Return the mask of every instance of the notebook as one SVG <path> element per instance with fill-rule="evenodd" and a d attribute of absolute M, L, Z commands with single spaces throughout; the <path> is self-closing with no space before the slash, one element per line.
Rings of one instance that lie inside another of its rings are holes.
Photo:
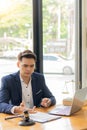
<path fill-rule="evenodd" d="M 50 114 L 42 112 L 37 112 L 33 114 L 30 114 L 30 119 L 35 120 L 33 121 L 43 123 L 47 122 L 59 119 L 62 117 L 60 116 L 50 115 Z"/>
<path fill-rule="evenodd" d="M 80 89 L 79 89 L 75 92 L 71 106 L 68 106 L 60 105 L 48 112 L 49 114 L 58 115 L 69 116 L 78 111 L 82 108 L 83 105 L 87 95 L 87 87 L 84 88 Z"/>

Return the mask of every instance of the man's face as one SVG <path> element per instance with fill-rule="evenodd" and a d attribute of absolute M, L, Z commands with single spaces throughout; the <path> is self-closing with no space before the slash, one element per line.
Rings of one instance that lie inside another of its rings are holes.
<path fill-rule="evenodd" d="M 33 72 L 34 72 L 35 66 L 35 60 L 32 58 L 22 58 L 22 61 L 18 61 L 18 66 L 20 70 L 20 73 L 22 77 L 30 77 Z"/>

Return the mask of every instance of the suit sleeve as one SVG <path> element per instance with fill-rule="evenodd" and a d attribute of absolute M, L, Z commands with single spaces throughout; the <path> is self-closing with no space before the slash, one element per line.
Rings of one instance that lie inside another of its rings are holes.
<path fill-rule="evenodd" d="M 2 78 L 1 82 L 0 95 L 0 113 L 11 113 L 11 109 L 13 106 L 10 102 L 10 91 L 8 85 L 9 87 L 9 85 L 6 79 L 4 78 Z"/>
<path fill-rule="evenodd" d="M 42 82 L 43 86 L 43 98 L 45 98 L 46 97 L 51 99 L 51 105 L 55 105 L 56 104 L 56 100 L 52 93 L 47 86 L 45 82 L 45 79 L 43 75 L 43 81 L 42 79 L 43 84 Z"/>

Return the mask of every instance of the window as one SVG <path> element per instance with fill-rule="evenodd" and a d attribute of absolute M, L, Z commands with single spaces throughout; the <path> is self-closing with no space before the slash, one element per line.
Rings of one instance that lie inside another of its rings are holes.
<path fill-rule="evenodd" d="M 37 58 L 37 64 L 36 69 L 41 71 L 42 69 L 42 59 L 43 61 L 43 71 L 45 75 L 47 84 L 48 86 L 52 91 L 58 100 L 58 103 L 65 95 L 72 96 L 75 90 L 78 86 L 79 78 L 80 73 L 78 72 L 79 68 L 79 64 L 80 56 L 79 58 L 80 51 L 78 43 L 80 43 L 79 38 L 78 30 L 80 30 L 79 25 L 79 21 L 81 22 L 78 17 L 79 0 L 75 1 L 76 0 L 41 0 L 43 1 L 38 0 L 6 0 L 2 0 L 4 1 L 0 1 L 0 65 L 0 69 L 1 77 L 6 74 L 16 71 L 18 69 L 16 66 L 16 57 L 19 52 L 25 49 L 29 49 L 33 50 L 33 42 L 35 42 L 34 45 L 34 50 L 38 57 Z M 42 39 L 42 34 L 43 36 L 43 58 L 41 58 L 42 56 L 42 43 L 41 45 Z M 42 13 L 43 19 L 41 19 L 41 10 L 42 8 Z M 42 32 L 41 25 L 43 25 L 43 35 Z M 33 1 L 33 12 L 32 9 L 32 1 Z M 32 20 L 32 14 L 33 16 L 33 23 Z M 62 97 L 62 94 L 66 94 L 64 95 Z M 42 20 L 42 24 L 40 23 Z M 77 82 L 77 87 L 76 85 Z"/>
<path fill-rule="evenodd" d="M 43 67 L 44 73 L 46 77 L 48 85 L 56 95 L 56 97 L 59 101 L 59 97 L 64 97 L 62 96 L 57 96 L 63 93 L 63 95 L 65 90 L 69 97 L 73 95 L 71 93 L 75 91 L 76 75 L 75 66 L 76 68 L 75 64 L 77 64 L 75 60 L 76 58 L 76 41 L 75 37 L 76 31 L 76 21 L 75 16 L 77 12 L 76 11 L 75 6 L 76 8 L 76 4 L 75 0 L 43 0 L 43 6 L 42 10 L 43 14 Z M 57 59 L 56 61 L 56 57 L 53 56 L 56 55 L 57 55 Z M 48 80 L 49 78 L 49 82 Z"/>
<path fill-rule="evenodd" d="M 0 1 L 0 67 L 1 65 L 0 70 L 1 75 L 0 76 L 2 76 L 9 73 L 13 72 L 17 70 L 16 63 L 16 59 L 19 52 L 25 50 L 23 49 L 28 49 L 28 48 L 32 50 L 33 43 L 32 40 L 32 0 L 2 0 L 4 1 Z"/>

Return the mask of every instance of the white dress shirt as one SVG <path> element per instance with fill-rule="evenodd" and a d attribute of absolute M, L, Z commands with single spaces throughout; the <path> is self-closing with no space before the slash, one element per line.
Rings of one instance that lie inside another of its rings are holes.
<path fill-rule="evenodd" d="M 20 77 L 22 89 L 22 101 L 24 101 L 24 102 L 26 106 L 26 107 L 31 108 L 34 106 L 33 101 L 32 91 L 31 82 L 31 78 L 28 84 L 25 83 L 21 77 Z"/>
<path fill-rule="evenodd" d="M 21 77 L 20 78 L 22 89 L 22 100 L 25 104 L 27 108 L 33 108 L 34 105 L 33 102 L 32 90 L 31 83 L 31 78 L 28 84 L 25 83 Z M 14 114 L 14 110 L 16 106 L 15 106 L 11 109 L 11 113 Z"/>

